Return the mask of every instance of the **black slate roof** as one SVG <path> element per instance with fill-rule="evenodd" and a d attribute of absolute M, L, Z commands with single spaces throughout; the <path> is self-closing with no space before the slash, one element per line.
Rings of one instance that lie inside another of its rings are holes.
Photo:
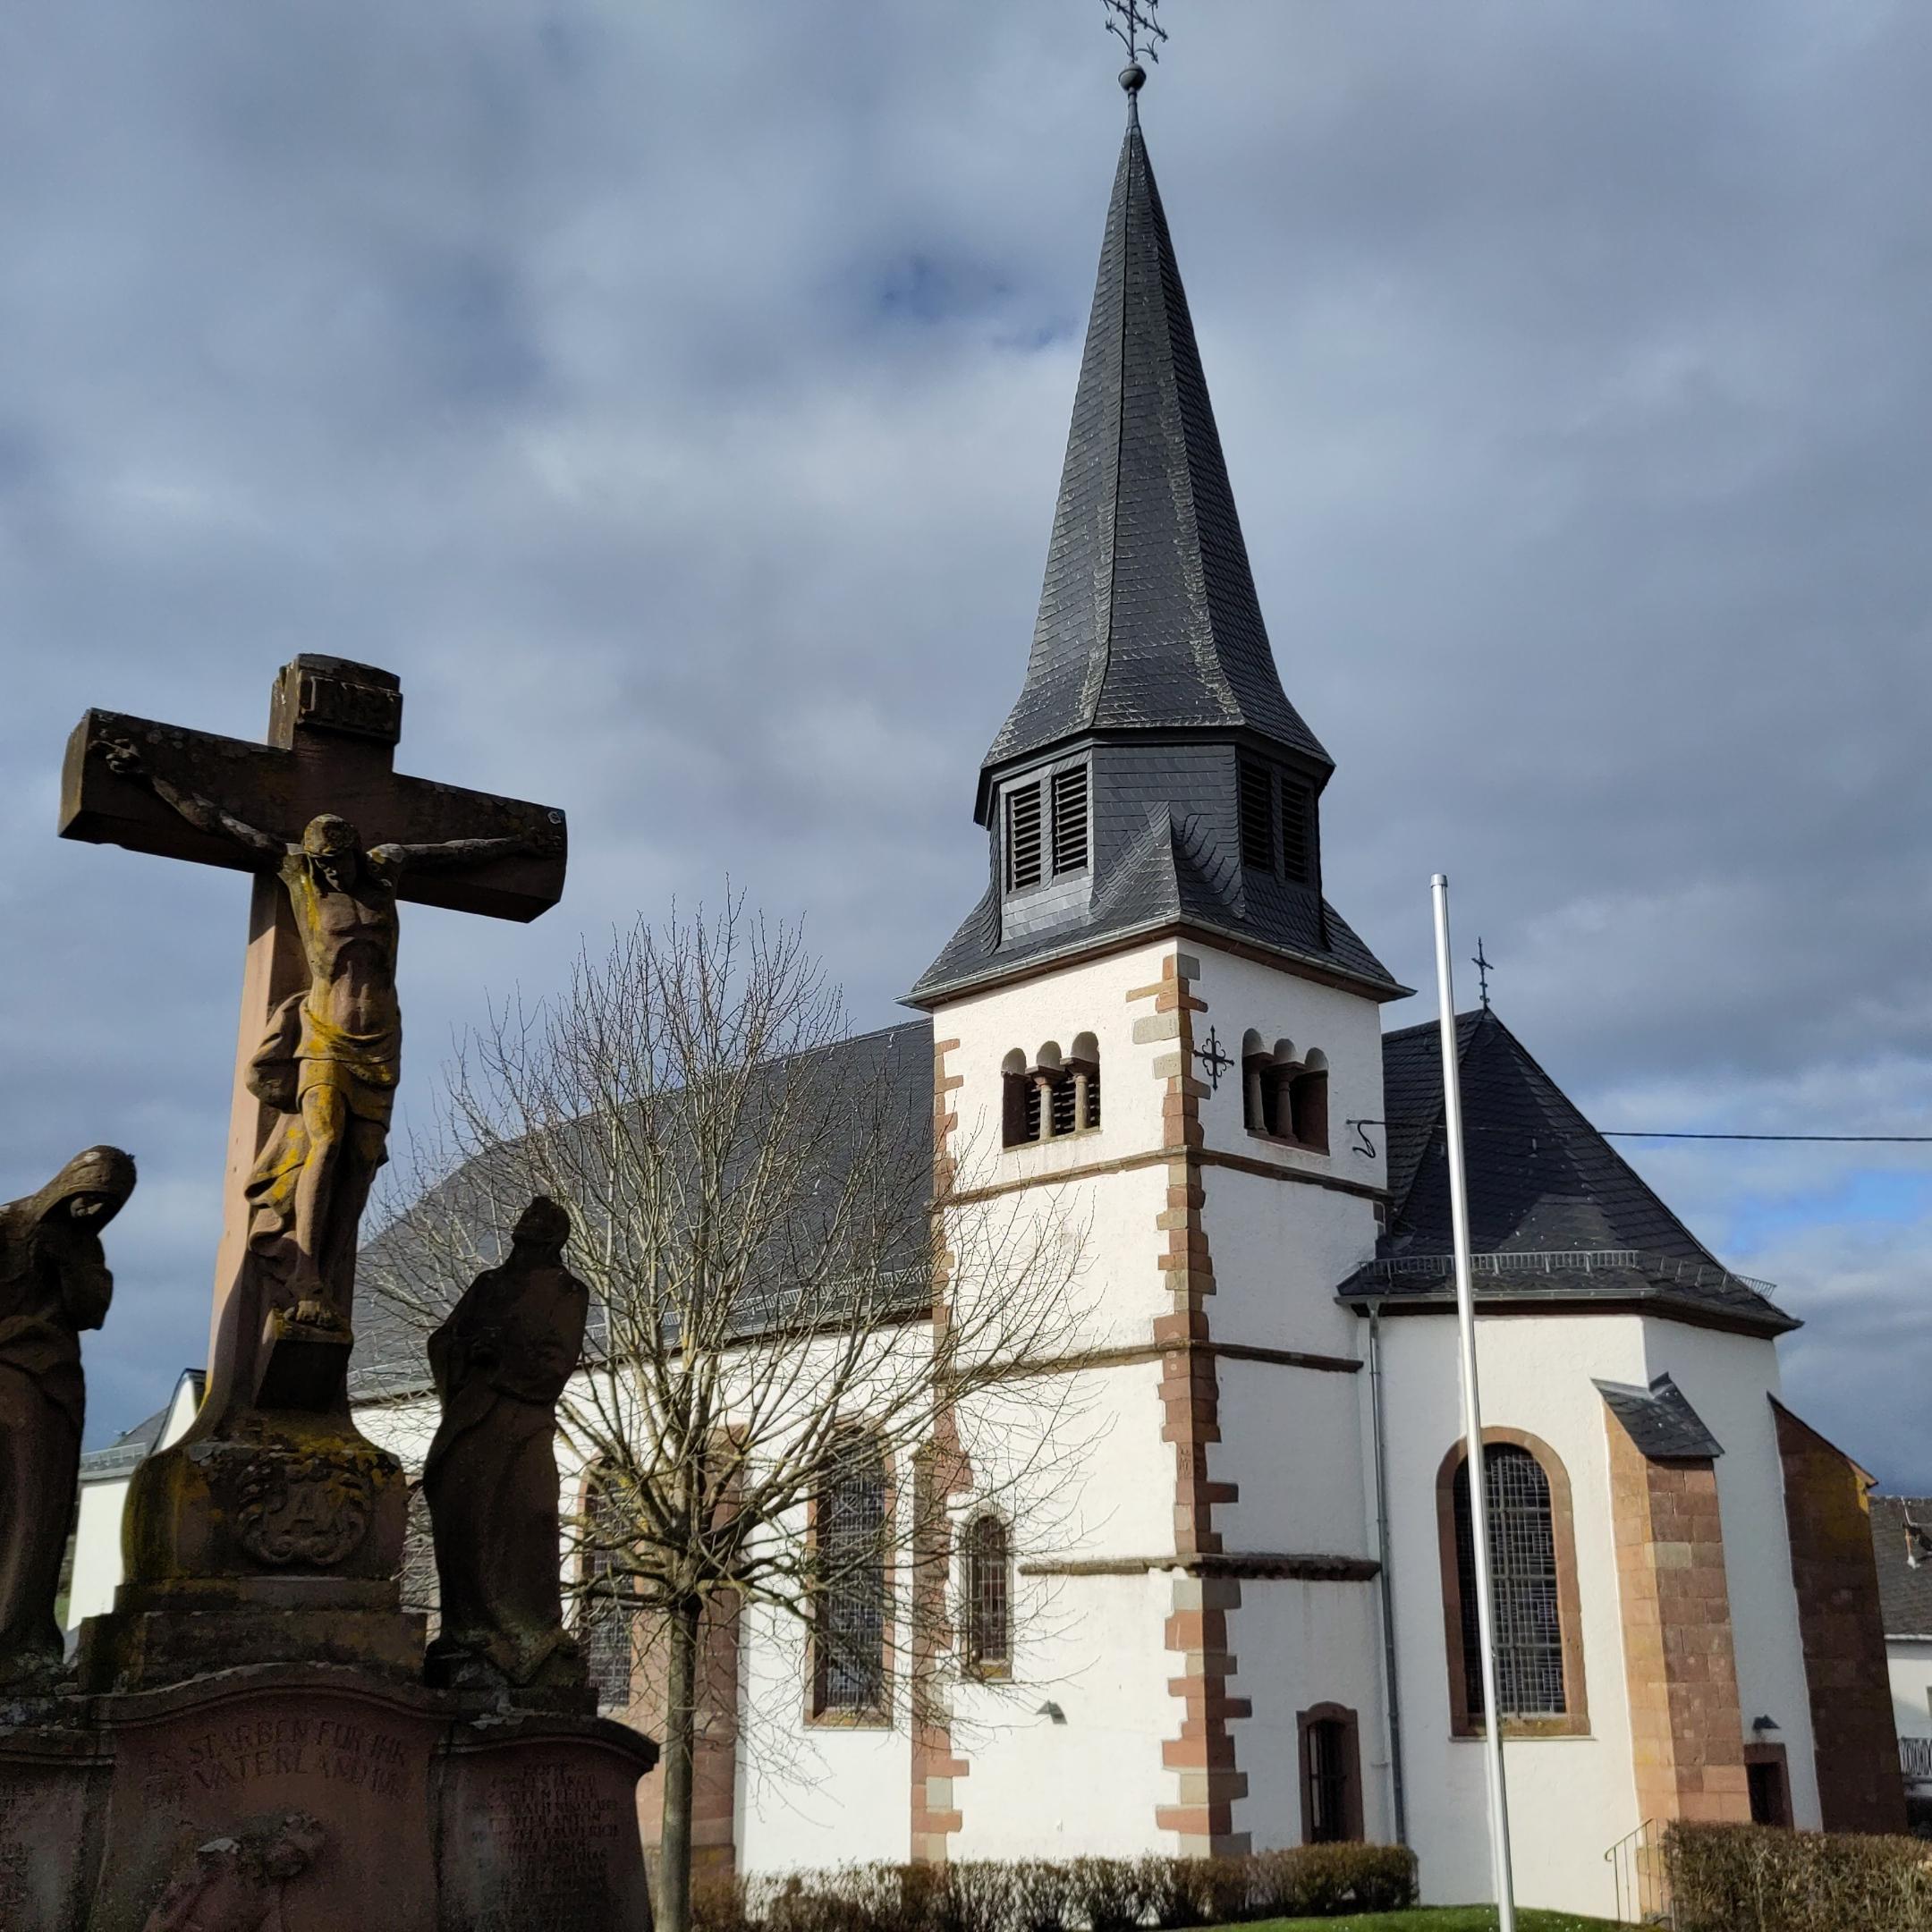
<path fill-rule="evenodd" d="M 1114 183 L 1025 687 L 985 759 L 988 770 L 1087 731 L 1195 726 L 1250 727 L 1326 768 L 1329 758 L 1283 692 L 1262 618 L 1175 254 L 1137 114 L 1131 111 Z"/>
<path fill-rule="evenodd" d="M 1724 1452 L 1668 1373 L 1655 1378 L 1648 1388 L 1597 1380 L 1595 1385 L 1639 1450 L 1652 1462 L 1715 1459 Z"/>
<path fill-rule="evenodd" d="M 352 1400 L 369 1402 L 417 1392 L 427 1386 L 428 1331 L 467 1282 L 445 1282 L 440 1263 L 432 1259 L 418 1216 L 451 1216 L 476 1231 L 479 1261 L 492 1262 L 499 1256 L 508 1227 L 529 1199 L 529 1174 L 518 1161 L 485 1155 L 458 1169 L 365 1243 L 359 1259 L 355 1346 L 348 1382 Z M 932 1033 L 929 1021 L 910 1021 L 815 1050 L 810 1061 L 829 1082 L 860 1084 L 877 1095 L 883 1140 L 875 1140 L 929 1175 L 932 1153 Z M 783 1304 L 786 1293 L 782 1281 L 767 1294 L 754 1291 L 741 1303 L 743 1329 L 750 1333 L 771 1319 L 774 1301 Z M 908 1309 L 930 1308 L 929 1287 L 910 1269 L 904 1287 Z M 587 1326 L 585 1354 L 595 1358 L 607 1329 L 594 1301 Z M 847 1171 L 859 1148 L 826 1147 L 821 1174 L 830 1174 L 843 1158 Z"/>
<path fill-rule="evenodd" d="M 178 1392 L 179 1382 L 162 1408 L 123 1433 L 108 1445 L 86 1453 L 80 1458 L 80 1480 L 85 1482 L 124 1475 L 147 1457 L 159 1442 Z M 205 1381 L 205 1370 L 184 1371 L 195 1385 L 198 1402 Z"/>
<path fill-rule="evenodd" d="M 1375 998 L 1394 999 L 1407 993 L 1319 893 L 1240 866 L 1225 823 L 1177 806 L 1165 792 L 1190 765 L 1189 750 L 1203 764 L 1213 755 L 1199 748 L 1173 748 L 1161 751 L 1102 747 L 1094 753 L 1093 895 L 1070 918 L 1020 931 L 1005 930 L 997 877 L 906 998 L 921 1007 L 995 976 L 1174 927 L 1257 945 L 1354 985 Z M 1203 772 L 1203 785 L 1219 776 Z"/>
<path fill-rule="evenodd" d="M 1757 1284 L 1725 1269 L 1591 1125 L 1492 1010 L 1460 1014 L 1457 1031 L 1478 1293 L 1486 1300 L 1555 1297 L 1659 1302 L 1768 1335 L 1799 1326 Z M 1377 1260 L 1343 1284 L 1344 1299 L 1453 1299 L 1453 1247 L 1438 1030 L 1432 1021 L 1384 1037 L 1385 1110 L 1391 1201 Z"/>
<path fill-rule="evenodd" d="M 1932 1637 L 1932 1499 L 1873 1496 L 1870 1500 L 1870 1525 L 1877 1563 L 1884 1629 L 1888 1637 Z"/>

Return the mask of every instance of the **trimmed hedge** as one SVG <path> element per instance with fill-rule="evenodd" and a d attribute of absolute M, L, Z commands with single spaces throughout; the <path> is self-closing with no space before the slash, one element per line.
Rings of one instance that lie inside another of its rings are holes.
<path fill-rule="evenodd" d="M 1678 1823 L 1665 1831 L 1665 1856 L 1677 1932 L 1932 1932 L 1932 1852 L 1923 1842 L 1911 1837 L 1804 1833 L 1763 1826 Z"/>
<path fill-rule="evenodd" d="M 1147 1926 L 1166 1929 L 1266 1919 L 1401 1910 L 1417 1900 L 1414 1854 L 1402 1847 L 1346 1843 L 1309 1846 L 1230 1860 L 1165 1858 L 957 1862 L 943 1866 L 865 1864 L 781 1877 L 699 1881 L 692 1894 L 695 1932 L 1131 1932 Z"/>

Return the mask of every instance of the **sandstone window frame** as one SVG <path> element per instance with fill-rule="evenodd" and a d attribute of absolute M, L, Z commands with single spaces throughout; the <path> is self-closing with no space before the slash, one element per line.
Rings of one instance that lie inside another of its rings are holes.
<path fill-rule="evenodd" d="M 1365 1836 L 1360 1748 L 1360 1722 L 1358 1711 L 1335 1702 L 1321 1702 L 1297 1713 L 1297 1759 L 1301 1809 L 1301 1842 L 1304 1844 L 1362 1842 Z M 1340 1790 L 1333 1794 L 1336 1828 L 1330 1830 L 1323 1818 L 1322 1777 L 1317 1757 L 1331 1744 L 1339 1755 L 1335 1775 Z"/>
<path fill-rule="evenodd" d="M 1527 1431 L 1498 1425 L 1483 1429 L 1484 1452 L 1503 1447 L 1524 1451 L 1533 1458 L 1543 1473 L 1548 1490 L 1551 1535 L 1555 1562 L 1558 1626 L 1565 1709 L 1562 1712 L 1504 1716 L 1501 1733 L 1506 1741 L 1590 1735 L 1571 1482 L 1563 1461 L 1547 1443 Z M 1466 1444 L 1460 1438 L 1449 1448 L 1438 1468 L 1436 1487 L 1439 1562 L 1452 1738 L 1470 1741 L 1486 1736 L 1487 1723 L 1471 1716 L 1467 1690 L 1468 1674 L 1455 1505 L 1455 1480 L 1467 1458 Z"/>

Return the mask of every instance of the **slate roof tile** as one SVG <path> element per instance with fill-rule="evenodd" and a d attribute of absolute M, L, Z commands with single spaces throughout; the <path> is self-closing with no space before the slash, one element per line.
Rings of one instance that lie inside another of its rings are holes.
<path fill-rule="evenodd" d="M 1714 1459 L 1724 1452 L 1668 1373 L 1655 1378 L 1648 1388 L 1597 1380 L 1595 1385 L 1639 1450 L 1649 1460 L 1659 1462 Z"/>
<path fill-rule="evenodd" d="M 1478 1286 L 1483 1296 L 1646 1301 L 1690 1306 L 1769 1334 L 1800 1326 L 1754 1285 L 1724 1267 L 1586 1119 L 1491 1009 L 1457 1018 L 1473 1252 L 1493 1258 Z M 1345 1298 L 1453 1298 L 1447 1262 L 1453 1248 L 1438 1028 L 1431 1021 L 1384 1037 L 1385 1093 L 1390 1208 L 1377 1261 L 1343 1284 Z"/>
<path fill-rule="evenodd" d="M 1932 1498 L 1874 1496 L 1870 1499 L 1870 1527 L 1877 1563 L 1884 1628 L 1888 1637 L 1932 1637 Z"/>

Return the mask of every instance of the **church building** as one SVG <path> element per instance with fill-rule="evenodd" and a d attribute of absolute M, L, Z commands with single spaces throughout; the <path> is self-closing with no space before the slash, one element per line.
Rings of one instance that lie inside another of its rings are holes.
<path fill-rule="evenodd" d="M 917 980 L 883 1048 L 930 1099 L 936 1159 L 974 1122 L 992 1123 L 991 1186 L 1050 1199 L 1088 1225 L 1108 1342 L 1071 1369 L 1110 1426 L 1082 1475 L 1087 1500 L 1065 1547 L 1017 1549 L 962 1496 L 958 1543 L 984 1616 L 979 1650 L 1046 1690 L 992 1710 L 993 1688 L 965 1671 L 936 1720 L 840 1707 L 837 1684 L 799 1682 L 788 1738 L 723 1727 L 703 1745 L 697 1841 L 706 1860 L 748 1873 L 877 1860 L 1235 1852 L 1353 1836 L 1413 1845 L 1427 1901 L 1489 1897 L 1468 1482 L 1462 1431 L 1439 1034 L 1433 1023 L 1385 1031 L 1382 1009 L 1406 993 L 1324 894 L 1323 800 L 1333 761 L 1284 688 L 1268 641 L 1130 67 L 1126 113 L 1035 631 L 1016 698 L 978 774 L 972 816 L 986 843 L 987 888 Z M 1616 1860 L 1680 1818 L 1896 1830 L 1904 1814 L 1888 1685 L 1844 1633 L 1879 1622 L 1875 1568 L 1846 1559 L 1843 1525 L 1866 1507 L 1858 1469 L 1782 1403 L 1777 1343 L 1797 1325 L 1767 1287 L 1731 1272 L 1612 1149 L 1487 1004 L 1461 1019 L 1503 1726 L 1521 1900 L 1608 1915 Z M 363 1375 L 358 1422 L 381 1442 L 432 1403 L 422 1377 Z M 1053 1628 L 1035 1640 L 1013 1606 L 1050 1589 Z M 790 1784 L 757 1775 L 767 1748 L 808 1769 Z M 743 1678 L 780 1668 L 745 1631 Z"/>

